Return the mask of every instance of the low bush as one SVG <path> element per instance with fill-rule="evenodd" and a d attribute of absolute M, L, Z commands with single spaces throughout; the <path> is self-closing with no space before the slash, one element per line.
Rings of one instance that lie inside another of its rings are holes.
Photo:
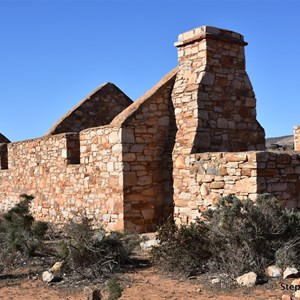
<path fill-rule="evenodd" d="M 116 300 L 120 298 L 122 294 L 123 289 L 122 288 L 116 277 L 112 277 L 112 278 L 108 280 L 107 285 L 109 293 L 108 300 Z"/>
<path fill-rule="evenodd" d="M 172 272 L 176 272 L 188 276 L 205 272 L 217 272 L 225 273 L 235 276 L 251 271 L 263 273 L 265 267 L 272 264 L 277 264 L 282 267 L 289 266 L 299 266 L 300 245 L 300 213 L 286 210 L 277 199 L 269 194 L 259 195 L 255 203 L 250 200 L 241 201 L 236 197 L 231 195 L 221 198 L 216 209 L 207 211 L 203 214 L 203 218 L 188 226 L 176 226 L 171 220 L 161 227 L 158 233 L 160 245 L 152 250 L 153 262 L 159 262 L 160 266 Z"/>
<path fill-rule="evenodd" d="M 25 195 L 25 194 L 20 196 L 21 200 L 15 206 L 2 215 L 0 223 L 1 243 L 2 253 L 14 253 L 18 252 L 26 256 L 33 256 L 37 250 L 41 245 L 48 228 L 48 223 L 40 221 L 36 221 L 30 212 L 29 206 L 31 201 L 33 200 L 33 196 Z"/>
<path fill-rule="evenodd" d="M 84 217 L 80 223 L 71 222 L 65 226 L 65 230 L 66 238 L 61 242 L 60 247 L 59 254 L 65 261 L 65 272 L 72 271 L 80 275 L 84 278 L 101 280 L 110 276 L 128 262 L 131 253 L 137 241 L 135 236 L 129 236 L 123 233 L 117 232 L 112 232 L 107 235 L 103 229 L 93 229 L 90 220 Z"/>

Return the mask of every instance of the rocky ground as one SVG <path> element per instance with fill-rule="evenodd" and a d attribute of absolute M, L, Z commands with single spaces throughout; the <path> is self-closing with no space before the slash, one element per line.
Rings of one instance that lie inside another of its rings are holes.
<path fill-rule="evenodd" d="M 288 287 L 297 285 L 300 290 L 300 279 L 295 283 L 295 278 L 282 279 L 289 273 L 282 273 L 281 269 L 271 267 L 267 273 L 271 276 L 280 270 L 279 278 L 270 278 L 266 281 L 260 281 L 258 285 L 251 287 L 239 286 L 235 280 L 229 280 L 227 276 L 221 274 L 209 275 L 202 275 L 188 279 L 164 273 L 155 266 L 151 265 L 149 251 L 156 242 L 154 233 L 144 235 L 149 239 L 140 244 L 141 248 L 134 256 L 132 263 L 125 268 L 122 272 L 116 275 L 119 283 L 123 289 L 122 296 L 118 299 L 129 300 L 155 300 L 166 299 L 177 300 L 202 299 L 235 300 L 241 299 L 250 300 L 278 299 L 287 300 L 296 299 L 293 290 L 285 290 Z M 109 291 L 106 283 L 92 283 L 88 281 L 76 281 L 73 277 L 69 277 L 63 273 L 59 273 L 62 281 L 46 283 L 43 279 L 43 273 L 47 270 L 54 272 L 54 266 L 58 264 L 53 256 L 43 256 L 39 255 L 25 262 L 21 257 L 16 256 L 10 269 L 4 269 L 0 275 L 0 300 L 30 300 L 34 299 L 41 300 L 97 300 L 97 299 L 87 298 L 85 290 L 87 287 L 91 290 L 98 290 L 101 294 L 101 299 L 109 300 Z M 296 269 L 291 269 L 290 274 L 294 277 L 300 275 Z M 48 266 L 52 266 L 51 270 Z"/>
<path fill-rule="evenodd" d="M 163 274 L 156 268 L 145 264 L 141 264 L 134 268 L 129 268 L 119 275 L 120 282 L 124 288 L 120 299 L 127 300 L 143 300 L 171 299 L 175 300 L 184 299 L 206 299 L 233 300 L 244 299 L 248 300 L 279 299 L 292 299 L 290 298 L 282 298 L 283 295 L 293 295 L 293 291 L 284 291 L 281 283 L 290 285 L 293 279 L 272 279 L 267 283 L 249 288 L 245 287 L 228 287 L 224 286 L 220 283 L 212 284 L 212 278 L 204 275 L 188 279 L 177 278 L 169 275 Z M 4 274 L 0 275 L 0 299 L 9 300 L 30 300 L 34 299 L 49 300 L 56 300 L 63 299 L 72 300 L 87 299 L 84 295 L 83 289 L 88 284 L 79 284 L 75 283 L 71 284 L 66 280 L 59 283 L 52 283 L 48 284 L 42 281 L 41 273 L 32 272 L 25 268 L 16 270 L 10 274 Z M 100 289 L 102 294 L 102 299 L 108 299 L 108 292 L 105 285 L 98 286 L 95 284 L 90 287 Z"/>

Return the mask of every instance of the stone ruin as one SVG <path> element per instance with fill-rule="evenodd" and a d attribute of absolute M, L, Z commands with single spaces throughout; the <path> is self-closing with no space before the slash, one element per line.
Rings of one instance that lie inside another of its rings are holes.
<path fill-rule="evenodd" d="M 0 210 L 5 211 L 19 201 L 20 194 L 30 194 L 35 197 L 31 208 L 35 218 L 59 224 L 84 216 L 92 218 L 96 225 L 102 224 L 108 230 L 121 230 L 143 232 L 155 230 L 167 217 L 172 216 L 178 224 L 188 224 L 201 216 L 202 211 L 215 206 L 222 195 L 234 194 L 242 199 L 249 198 L 255 200 L 258 194 L 270 193 L 277 197 L 289 208 L 298 209 L 300 205 L 300 150 L 300 126 L 295 128 L 295 151 L 287 152 L 265 151 L 265 131 L 256 119 L 256 98 L 245 68 L 245 57 L 244 48 L 247 44 L 239 33 L 208 26 L 203 26 L 179 35 L 177 46 L 179 64 L 142 97 L 134 102 L 111 83 L 104 84 L 87 97 L 55 124 L 44 137 L 18 142 L 11 142 L 0 134 Z"/>

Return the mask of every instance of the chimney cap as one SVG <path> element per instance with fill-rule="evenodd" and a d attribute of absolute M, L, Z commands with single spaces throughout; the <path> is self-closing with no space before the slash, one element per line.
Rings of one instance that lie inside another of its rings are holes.
<path fill-rule="evenodd" d="M 174 43 L 176 47 L 180 47 L 184 45 L 193 43 L 200 40 L 208 38 L 216 39 L 240 44 L 244 46 L 248 44 L 244 41 L 244 36 L 236 32 L 224 29 L 211 26 L 202 26 L 197 28 L 196 28 L 183 33 L 178 36 L 178 42 Z"/>

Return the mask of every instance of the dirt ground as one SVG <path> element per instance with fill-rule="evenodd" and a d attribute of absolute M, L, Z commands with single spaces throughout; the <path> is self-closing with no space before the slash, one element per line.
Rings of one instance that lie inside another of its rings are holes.
<path fill-rule="evenodd" d="M 172 278 L 169 276 L 160 274 L 154 267 L 149 267 L 132 272 L 123 274 L 121 278 L 125 278 L 123 284 L 125 286 L 120 300 L 151 300 L 168 299 L 175 300 L 204 299 L 235 300 L 242 299 L 249 300 L 282 299 L 283 294 L 291 294 L 291 292 L 285 292 L 281 290 L 280 282 L 274 281 L 272 287 L 268 284 L 254 287 L 255 288 L 240 288 L 228 291 L 220 289 L 217 285 L 205 284 L 200 284 L 198 279 L 186 280 Z M 19 276 L 15 278 L 0 279 L 0 299 L 9 300 L 31 300 L 35 299 L 52 300 L 80 300 L 84 299 L 83 287 L 73 288 L 60 287 L 54 284 L 50 286 L 42 281 L 40 277 L 36 278 L 27 276 Z M 107 292 L 105 292 L 102 299 L 107 299 Z M 291 279 L 284 282 L 291 283 Z"/>

